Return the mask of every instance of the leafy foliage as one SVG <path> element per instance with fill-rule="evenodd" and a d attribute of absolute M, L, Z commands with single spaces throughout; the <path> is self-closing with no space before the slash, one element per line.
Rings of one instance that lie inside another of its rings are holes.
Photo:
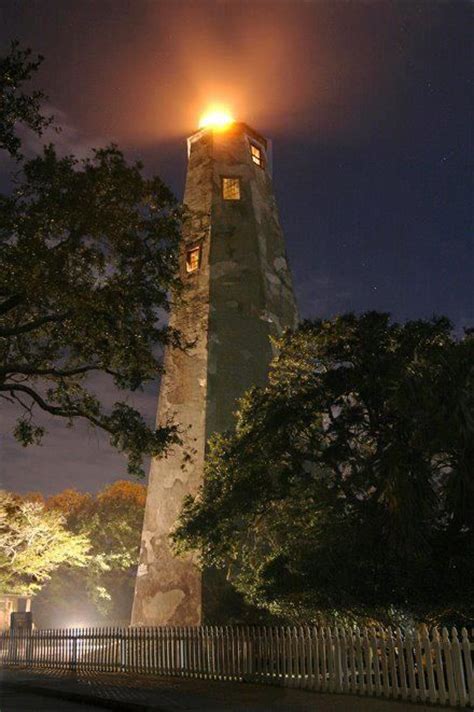
<path fill-rule="evenodd" d="M 15 593 L 19 595 L 30 595 L 37 592 L 60 566 L 85 566 L 89 560 L 88 553 L 90 547 L 88 537 L 83 534 L 74 534 L 67 529 L 64 516 L 56 510 L 47 511 L 41 502 L 24 500 L 4 491 L 0 491 L 0 589 L 5 593 Z"/>
<path fill-rule="evenodd" d="M 156 430 L 147 427 L 140 414 L 124 401 L 119 401 L 108 411 L 91 388 L 86 376 L 95 372 L 107 374 L 118 388 L 132 391 L 158 376 L 160 367 L 157 350 L 167 344 L 179 346 L 179 335 L 158 319 L 168 310 L 170 295 L 178 295 L 177 263 L 182 211 L 160 177 L 144 178 L 141 163 L 129 165 L 116 145 L 93 151 L 91 157 L 80 161 L 71 156 L 59 157 L 51 144 L 39 156 L 22 163 L 22 173 L 17 177 L 12 195 L 0 197 L 0 397 L 21 412 L 14 433 L 24 446 L 40 442 L 45 428 L 35 418 L 39 410 L 64 418 L 71 424 L 79 417 L 108 432 L 113 446 L 128 456 L 129 472 L 141 475 L 143 455 L 158 455 L 178 436 L 171 422 Z M 29 61 L 29 53 L 14 46 L 10 56 L 0 61 L 6 93 L 0 108 L 5 148 L 17 156 L 19 143 L 12 132 L 16 121 L 24 121 L 37 131 L 44 125 L 38 113 L 39 94 L 15 96 L 16 88 L 36 70 L 38 62 Z"/>
<path fill-rule="evenodd" d="M 17 134 L 18 124 L 22 124 L 39 135 L 51 122 L 51 117 L 45 117 L 41 112 L 41 105 L 46 98 L 43 92 L 37 90 L 26 93 L 22 92 L 22 85 L 29 80 L 38 69 L 44 58 L 40 55 L 34 58 L 30 49 L 21 49 L 18 42 L 12 42 L 9 54 L 0 58 L 0 149 L 4 149 L 15 158 L 21 158 L 21 140 Z"/>
<path fill-rule="evenodd" d="M 92 542 L 87 570 L 60 568 L 35 599 L 33 609 L 35 620 L 42 625 L 55 626 L 71 621 L 71 611 L 74 611 L 74 619 L 83 619 L 99 623 L 112 621 L 128 625 L 130 618 L 130 611 L 138 559 L 146 495 L 146 489 L 144 485 L 123 480 L 119 480 L 100 491 L 96 496 L 70 489 L 48 498 L 45 503 L 46 510 L 60 514 L 65 518 L 68 529 L 78 535 L 87 537 Z"/>
<path fill-rule="evenodd" d="M 196 498 L 187 498 L 175 537 L 177 548 L 199 548 L 204 565 L 227 566 L 230 579 L 247 600 L 292 620 L 374 617 L 387 621 L 398 610 L 435 621 L 465 621 L 472 612 L 474 569 L 473 529 L 474 521 L 472 464 L 474 460 L 473 380 L 474 342 L 471 337 L 456 341 L 446 318 L 393 324 L 385 314 L 368 313 L 360 317 L 345 315 L 330 321 L 305 322 L 296 332 L 285 334 L 277 344 L 279 353 L 271 365 L 268 387 L 251 389 L 241 401 L 234 431 L 212 439 L 204 484 Z"/>

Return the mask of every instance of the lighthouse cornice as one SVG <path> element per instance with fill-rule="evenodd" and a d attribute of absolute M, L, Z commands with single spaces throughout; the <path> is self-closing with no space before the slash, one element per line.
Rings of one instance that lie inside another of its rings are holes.
<path fill-rule="evenodd" d="M 247 123 L 235 121 L 224 128 L 220 127 L 207 126 L 199 130 L 187 138 L 188 159 L 190 154 L 192 144 L 197 141 L 210 134 L 214 136 L 245 134 L 262 145 L 265 150 L 267 150 L 270 144 L 270 140 L 254 129 Z"/>

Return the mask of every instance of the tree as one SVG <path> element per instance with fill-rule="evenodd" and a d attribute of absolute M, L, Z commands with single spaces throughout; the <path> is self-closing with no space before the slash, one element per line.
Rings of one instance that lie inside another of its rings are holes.
<path fill-rule="evenodd" d="M 35 418 L 39 410 L 67 420 L 71 425 L 78 417 L 110 433 L 110 443 L 128 456 L 129 472 L 141 474 L 142 455 L 159 456 L 168 444 L 177 440 L 176 428 L 170 422 L 155 430 L 148 428 L 140 414 L 124 401 L 117 401 L 111 409 L 106 409 L 86 378 L 93 373 L 107 374 L 119 389 L 134 391 L 160 374 L 159 348 L 169 344 L 180 347 L 179 335 L 158 318 L 168 310 L 171 296 L 176 297 L 180 288 L 177 273 L 181 218 L 181 208 L 159 177 L 143 178 L 141 163 L 129 165 L 116 145 L 93 151 L 91 157 L 80 161 L 71 156 L 59 157 L 51 144 L 36 158 L 21 162 L 22 172 L 16 179 L 12 195 L 0 196 L 0 398 L 20 411 L 14 434 L 23 445 L 40 442 L 45 430 Z M 15 121 L 23 121 L 38 131 L 44 124 L 38 113 L 38 94 L 15 96 L 15 89 L 37 69 L 38 62 L 28 61 L 29 54 L 14 46 L 10 55 L 0 62 L 6 99 L 0 106 L 3 146 L 16 156 L 21 144 L 14 132 Z"/>
<path fill-rule="evenodd" d="M 73 534 L 65 526 L 65 519 L 57 510 L 46 511 L 44 505 L 39 502 L 23 500 L 4 491 L 0 491 L 0 588 L 3 593 L 15 593 L 19 595 L 30 595 L 40 590 L 42 586 L 60 566 L 85 566 L 88 561 L 89 540 L 86 536 Z"/>
<path fill-rule="evenodd" d="M 34 58 L 30 49 L 21 49 L 17 41 L 11 43 L 10 54 L 0 58 L 0 149 L 6 150 L 10 155 L 17 159 L 21 159 L 21 140 L 17 134 L 17 128 L 20 123 L 39 135 L 52 122 L 52 118 L 44 116 L 41 112 L 41 105 L 47 97 L 39 90 L 26 93 L 22 92 L 22 85 L 29 80 L 38 69 L 44 58 L 40 55 Z"/>
<path fill-rule="evenodd" d="M 124 624 L 129 623 L 140 544 L 147 487 L 139 483 L 119 480 L 103 489 L 95 496 L 69 489 L 46 499 L 45 504 L 47 510 L 59 513 L 63 516 L 70 531 L 88 538 L 92 542 L 87 570 L 75 570 L 64 567 L 59 569 L 35 599 L 33 609 L 35 620 L 42 625 L 53 626 L 71 622 L 71 610 L 75 611 L 73 619 L 93 621 L 98 624 L 114 622 Z"/>
<path fill-rule="evenodd" d="M 240 402 L 234 430 L 212 439 L 203 486 L 196 498 L 187 498 L 175 537 L 177 549 L 200 549 L 202 564 L 228 567 L 229 577 L 249 601 L 294 621 L 374 616 L 386 622 L 398 610 L 434 621 L 466 621 L 472 614 L 474 567 L 473 545 L 474 379 L 474 339 L 455 340 L 450 323 L 445 318 L 394 324 L 386 314 L 368 313 L 360 317 L 345 315 L 330 321 L 305 322 L 296 332 L 285 334 L 277 344 L 279 352 L 271 365 L 268 386 L 249 390 Z"/>

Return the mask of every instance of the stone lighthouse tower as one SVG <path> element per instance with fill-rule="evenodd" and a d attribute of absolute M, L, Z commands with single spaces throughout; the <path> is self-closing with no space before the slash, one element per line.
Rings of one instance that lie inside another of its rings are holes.
<path fill-rule="evenodd" d="M 184 201 L 191 215 L 184 233 L 181 269 L 185 290 L 184 299 L 172 313 L 171 322 L 193 346 L 188 352 L 170 348 L 166 353 L 159 399 L 157 422 L 162 424 L 170 416 L 181 426 L 183 445 L 174 447 L 167 457 L 152 461 L 131 625 L 196 625 L 213 622 L 215 618 L 208 591 L 212 588 L 212 578 L 206 581 L 207 572 L 200 572 L 192 555 L 176 558 L 169 547 L 169 535 L 176 523 L 184 495 L 195 493 L 202 482 L 206 443 L 214 432 L 227 429 L 232 423 L 236 400 L 252 385 L 264 384 L 272 351 L 270 337 L 297 323 L 297 311 L 271 179 L 269 141 L 245 124 L 234 122 L 225 127 L 202 129 L 188 139 L 188 165 Z"/>

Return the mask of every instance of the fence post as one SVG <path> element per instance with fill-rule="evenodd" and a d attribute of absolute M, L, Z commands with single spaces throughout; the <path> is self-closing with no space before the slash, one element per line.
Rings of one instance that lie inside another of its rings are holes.
<path fill-rule="evenodd" d="M 389 677 L 388 640 L 388 631 L 385 629 L 381 629 L 379 640 L 379 650 L 382 672 L 382 692 L 384 696 L 389 697 L 391 693 Z"/>
<path fill-rule="evenodd" d="M 386 640 L 388 648 L 389 668 L 389 676 L 390 680 L 387 684 L 389 685 L 389 690 L 388 695 L 396 699 L 399 697 L 399 687 L 398 680 L 397 663 L 395 655 L 395 640 L 391 626 L 387 632 Z"/>
<path fill-rule="evenodd" d="M 444 704 L 448 701 L 448 695 L 445 683 L 445 665 L 443 660 L 441 640 L 439 631 L 436 627 L 432 630 L 431 637 L 436 669 L 437 695 L 437 700 Z"/>
<path fill-rule="evenodd" d="M 452 652 L 452 646 L 449 638 L 449 634 L 447 629 L 443 626 L 442 633 L 442 647 L 444 654 L 446 665 L 446 674 L 448 685 L 448 691 L 447 689 L 450 704 L 454 706 L 457 701 L 456 687 L 453 667 Z"/>
<path fill-rule="evenodd" d="M 458 636 L 457 629 L 453 626 L 451 633 L 451 644 L 454 673 L 454 677 L 458 695 L 457 694 L 458 699 L 455 701 L 465 706 L 468 701 L 464 673 L 462 657 L 462 648 Z"/>
<path fill-rule="evenodd" d="M 342 691 L 346 693 L 349 692 L 350 687 L 351 665 L 350 661 L 348 657 L 348 646 L 351 644 L 349 643 L 346 635 L 346 631 L 343 627 L 340 631 L 340 647 L 341 653 L 342 671 L 342 678 L 341 683 L 342 687 Z"/>
<path fill-rule="evenodd" d="M 291 642 L 293 653 L 293 684 L 295 687 L 299 687 L 301 678 L 300 674 L 301 660 L 300 650 L 299 643 L 299 629 L 294 625 L 292 632 L 292 644 Z M 266 637 L 264 628 L 264 642 Z"/>
<path fill-rule="evenodd" d="M 433 656 L 434 648 L 431 643 L 427 627 L 424 623 L 421 627 L 420 636 L 420 644 L 425 656 L 426 666 L 426 694 L 431 703 L 435 703 L 437 700 L 436 688 L 434 679 Z"/>
<path fill-rule="evenodd" d="M 362 637 L 362 633 L 359 627 L 357 625 L 354 630 L 354 635 L 356 651 L 357 673 L 357 680 L 356 691 L 360 694 L 364 694 L 367 689 L 365 669 L 363 657 Z"/>
<path fill-rule="evenodd" d="M 71 649 L 71 654 L 70 669 L 76 672 L 77 668 L 77 633 L 76 629 L 72 629 L 71 634 L 71 640 L 72 644 Z"/>
<path fill-rule="evenodd" d="M 372 650 L 369 639 L 367 627 L 364 627 L 363 631 L 363 635 L 362 646 L 364 654 L 364 663 L 366 678 L 366 690 L 371 696 L 374 691 L 373 675 L 372 668 Z"/>
<path fill-rule="evenodd" d="M 304 642 L 304 655 L 305 671 L 304 688 L 310 688 L 312 681 L 313 665 L 312 656 L 311 633 L 309 626 L 305 626 L 303 630 Z"/>
<path fill-rule="evenodd" d="M 372 652 L 371 658 L 373 667 L 374 685 L 375 694 L 380 697 L 382 693 L 381 676 L 380 643 L 380 639 L 377 635 L 377 629 L 371 628 L 370 627 L 369 632 L 370 647 Z"/>
<path fill-rule="evenodd" d="M 125 631 L 123 629 L 119 629 L 118 633 L 119 637 L 119 653 L 120 659 L 119 668 L 121 672 L 127 671 L 126 670 L 128 662 L 127 659 L 126 636 L 124 634 Z"/>
<path fill-rule="evenodd" d="M 337 692 L 342 692 L 342 676 L 341 643 L 339 636 L 339 630 L 336 624 L 334 631 L 333 645 L 334 653 L 334 690 Z"/>
<path fill-rule="evenodd" d="M 415 658 L 414 655 L 414 644 L 413 635 L 410 630 L 405 636 L 405 643 L 406 661 L 408 676 L 408 690 L 410 699 L 414 702 L 416 702 L 418 698 L 418 691 L 416 683 Z"/>
<path fill-rule="evenodd" d="M 470 705 L 474 706 L 474 679 L 472 659 L 471 653 L 472 645 L 468 637 L 467 629 L 464 626 L 461 631 L 461 635 L 462 639 L 461 643 L 463 654 L 466 673 L 467 689 Z"/>
<path fill-rule="evenodd" d="M 31 629 L 27 634 L 25 650 L 25 661 L 27 665 L 31 665 L 33 661 L 32 658 L 33 658 L 32 653 L 33 645 L 32 640 L 33 632 Z"/>
<path fill-rule="evenodd" d="M 416 663 L 416 675 L 418 682 L 418 696 L 421 701 L 427 701 L 428 695 L 426 686 L 425 673 L 426 665 L 423 664 L 423 654 L 420 631 L 416 631 L 414 635 L 414 652 Z"/>

